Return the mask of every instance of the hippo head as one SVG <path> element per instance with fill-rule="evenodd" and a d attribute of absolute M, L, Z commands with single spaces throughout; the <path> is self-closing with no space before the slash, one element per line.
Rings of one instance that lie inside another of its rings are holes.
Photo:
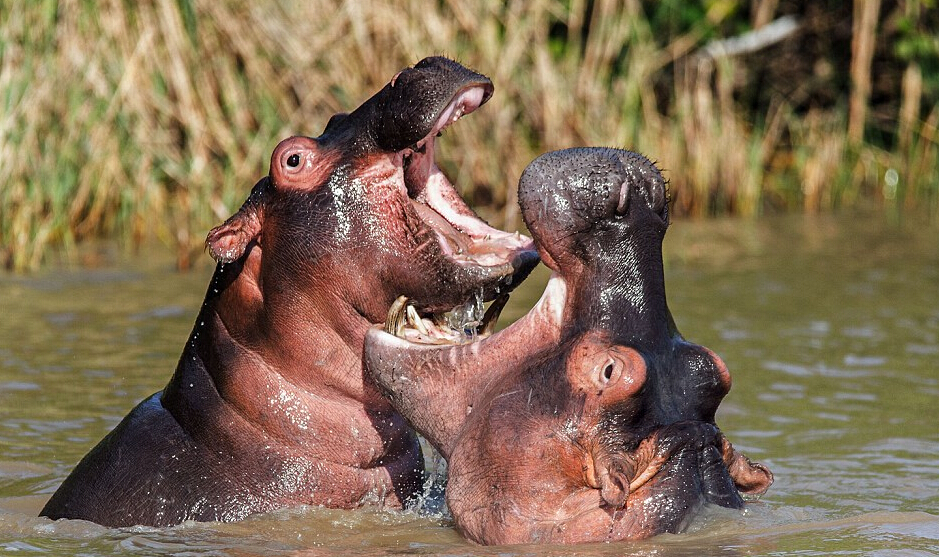
<path fill-rule="evenodd" d="M 209 233 L 206 244 L 211 254 L 220 263 L 240 262 L 250 251 L 261 253 L 258 284 L 272 284 L 265 296 L 283 298 L 285 307 L 295 306 L 306 292 L 334 301 L 319 304 L 337 313 L 363 316 L 372 322 L 381 322 L 392 299 L 405 294 L 425 316 L 449 310 L 471 298 L 489 299 L 522 280 L 537 262 L 537 255 L 529 238 L 492 229 L 473 213 L 435 163 L 435 138 L 460 117 L 481 107 L 494 91 L 489 79 L 445 58 L 433 56 L 397 73 L 385 87 L 351 113 L 334 115 L 319 138 L 293 137 L 282 141 L 273 152 L 269 176 L 259 181 L 240 211 Z"/>
<path fill-rule="evenodd" d="M 737 452 L 715 425 L 715 411 L 730 387 L 729 370 L 713 352 L 681 338 L 666 303 L 661 245 L 668 225 L 666 186 L 655 165 L 640 155 L 621 150 L 592 148 L 560 151 L 540 156 L 526 169 L 519 184 L 519 201 L 543 261 L 554 271 L 542 299 L 525 317 L 494 335 L 489 321 L 470 337 L 437 333 L 430 323 L 415 323 L 399 305 L 391 309 L 386 332 L 373 328 L 366 337 L 366 367 L 397 408 L 448 460 L 447 501 L 458 529 L 480 543 L 578 542 L 643 538 L 659 533 L 681 531 L 705 502 L 738 509 L 744 505 L 741 495 L 761 495 L 772 482 L 771 472 Z"/>

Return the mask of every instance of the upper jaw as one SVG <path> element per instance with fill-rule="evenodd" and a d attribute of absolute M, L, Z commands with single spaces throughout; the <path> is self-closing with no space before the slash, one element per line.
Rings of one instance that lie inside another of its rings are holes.
<path fill-rule="evenodd" d="M 539 260 L 536 248 L 531 238 L 516 232 L 510 233 L 489 226 L 470 209 L 435 162 L 436 137 L 446 128 L 461 117 L 474 111 L 489 98 L 493 89 L 489 83 L 474 83 L 459 90 L 438 114 L 429 132 L 412 145 L 394 154 L 393 163 L 401 168 L 398 174 L 403 184 L 398 188 L 407 196 L 412 208 L 424 226 L 431 231 L 441 254 L 452 264 L 453 280 L 464 292 L 460 297 L 462 302 L 468 295 L 471 303 L 477 292 L 483 301 L 490 301 L 512 289 L 526 277 Z M 431 307 L 422 299 L 422 310 L 438 312 L 442 309 L 451 309 L 456 303 L 445 308 Z"/>

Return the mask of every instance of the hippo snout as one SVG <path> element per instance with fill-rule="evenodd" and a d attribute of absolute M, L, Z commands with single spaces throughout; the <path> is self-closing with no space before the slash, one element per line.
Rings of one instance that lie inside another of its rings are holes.
<path fill-rule="evenodd" d="M 411 68 L 402 69 L 371 101 L 369 107 L 382 117 L 370 119 L 368 125 L 370 134 L 379 148 L 388 151 L 399 151 L 417 143 L 429 133 L 435 125 L 440 129 L 445 124 L 439 121 L 442 115 L 451 122 L 485 104 L 492 96 L 494 87 L 490 79 L 452 60 L 441 57 L 430 57 L 421 61 Z"/>
<path fill-rule="evenodd" d="M 660 427 L 631 451 L 616 450 L 602 451 L 596 456 L 592 466 L 596 480 L 591 486 L 599 489 L 607 508 L 636 513 L 635 520 L 644 525 L 647 534 L 682 531 L 701 505 L 708 503 L 728 508 L 742 508 L 745 502 L 741 495 L 758 495 L 766 491 L 774 478 L 764 466 L 753 463 L 735 450 L 715 424 L 697 421 L 682 421 Z M 630 520 L 621 520 L 611 527 L 613 537 L 627 537 L 633 534 Z"/>

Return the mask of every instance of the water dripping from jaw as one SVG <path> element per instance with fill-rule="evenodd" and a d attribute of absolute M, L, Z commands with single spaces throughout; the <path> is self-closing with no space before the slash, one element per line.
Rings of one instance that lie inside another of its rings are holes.
<path fill-rule="evenodd" d="M 453 331 L 459 334 L 461 341 L 473 341 L 477 335 L 477 332 L 485 314 L 485 309 L 482 289 L 478 289 L 463 305 L 455 307 L 446 316 L 447 323 Z"/>

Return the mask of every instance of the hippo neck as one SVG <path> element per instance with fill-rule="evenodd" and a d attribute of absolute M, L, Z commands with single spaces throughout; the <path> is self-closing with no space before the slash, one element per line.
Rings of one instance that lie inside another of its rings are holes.
<path fill-rule="evenodd" d="M 630 237 L 614 251 L 599 254 L 581 279 L 577 294 L 571 300 L 575 309 L 574 314 L 580 322 L 578 329 L 587 330 L 604 329 L 610 331 L 620 343 L 641 349 L 652 350 L 663 345 L 677 333 L 675 326 L 666 301 L 661 242 L 660 238 L 642 242 Z"/>
<path fill-rule="evenodd" d="M 360 356 L 364 335 L 370 323 L 350 309 L 341 312 L 341 302 L 325 298 L 318 304 L 297 296 L 289 308 L 266 299 L 258 282 L 259 249 L 240 262 L 218 267 L 172 380 L 163 392 L 163 403 L 188 432 L 200 431 L 203 424 L 199 423 L 207 405 L 217 406 L 219 414 L 244 423 L 246 428 L 271 440 L 313 451 L 324 450 L 323 457 L 353 465 L 365 464 L 354 454 L 382 454 L 383 440 L 405 434 L 407 428 L 369 382 L 364 381 Z M 350 422 L 361 434 L 346 456 L 322 441 L 327 432 L 348 430 Z M 264 290 L 277 290 L 278 284 L 266 284 Z M 306 443 L 311 437 L 319 439 L 320 443 Z M 320 303 L 330 310 L 321 310 Z"/>

